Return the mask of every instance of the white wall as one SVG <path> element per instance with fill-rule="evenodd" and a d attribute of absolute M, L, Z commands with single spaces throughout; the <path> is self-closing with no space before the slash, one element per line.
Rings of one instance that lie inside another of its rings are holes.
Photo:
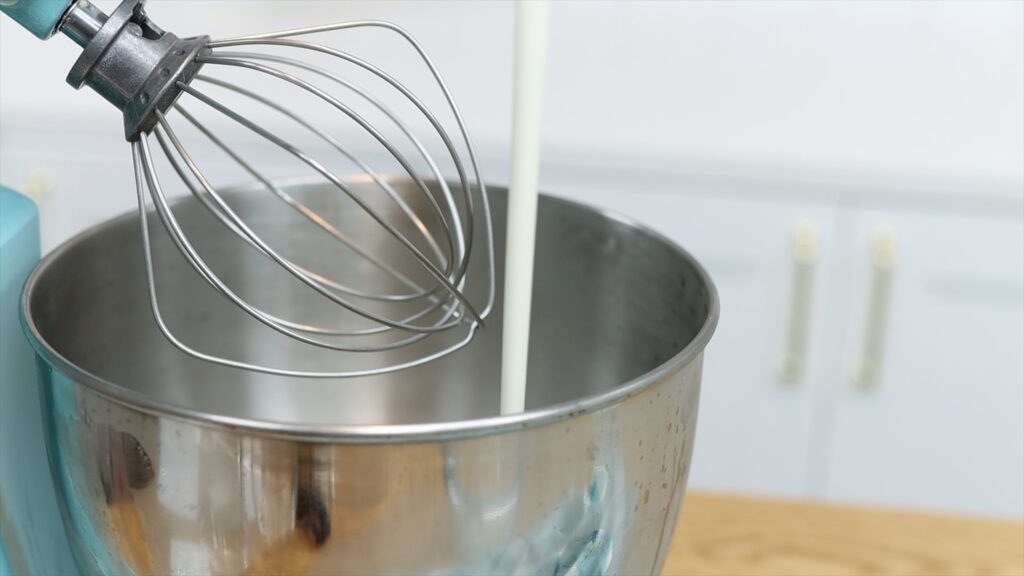
<path fill-rule="evenodd" d="M 636 167 L 645 170 L 819 178 L 842 182 L 847 179 L 1013 197 L 1024 196 L 1024 4 L 1017 2 L 561 2 L 554 2 L 545 130 L 545 157 L 549 162 Z M 502 157 L 509 135 L 512 6 L 509 2 L 301 1 L 214 1 L 152 0 L 148 11 L 161 26 L 185 34 L 208 32 L 215 37 L 343 19 L 390 18 L 412 31 L 429 48 L 458 98 L 485 156 Z M 118 115 L 94 94 L 75 94 L 63 81 L 78 48 L 62 36 L 43 44 L 3 18 L 0 31 L 0 168 L 11 168 L 21 131 L 39 132 L 41 125 L 58 126 L 52 146 L 60 146 L 68 129 L 87 125 L 90 147 L 103 150 L 121 140 Z M 113 9 L 113 1 L 97 1 L 102 8 Z"/>

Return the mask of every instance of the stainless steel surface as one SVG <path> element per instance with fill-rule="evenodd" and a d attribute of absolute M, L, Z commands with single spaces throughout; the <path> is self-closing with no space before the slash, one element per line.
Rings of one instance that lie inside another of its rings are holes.
<path fill-rule="evenodd" d="M 154 208 L 175 246 L 209 286 L 262 324 L 262 329 L 286 335 L 304 344 L 343 353 L 377 354 L 378 363 L 348 370 L 267 363 L 186 345 L 170 327 L 151 282 L 153 316 L 164 336 L 184 353 L 211 363 L 279 375 L 327 378 L 356 377 L 408 369 L 451 354 L 470 342 L 489 314 L 494 300 L 493 238 L 487 195 L 467 128 L 449 90 L 425 50 L 404 29 L 383 21 L 358 21 L 212 41 L 206 35 L 182 39 L 157 27 L 144 10 L 145 0 L 125 0 L 108 16 L 85 0 L 73 4 L 61 23 L 61 30 L 84 49 L 67 77 L 73 87 L 89 86 L 123 112 L 126 138 L 131 142 L 140 214 Z M 347 313 L 301 319 L 279 315 L 244 296 L 245 288 L 219 275 L 181 227 L 166 198 L 175 191 L 189 191 L 228 231 L 245 242 L 238 249 L 260 253 L 266 266 L 284 268 L 295 282 L 306 286 L 305 297 L 329 301 Z M 290 253 L 265 239 L 223 199 L 206 162 L 213 155 L 226 156 L 246 181 L 255 180 L 280 200 L 280 210 L 294 210 L 305 218 L 296 224 L 314 227 L 336 241 L 335 250 L 357 254 L 370 267 L 355 275 L 349 270 L 310 267 L 302 250 Z M 274 185 L 264 169 L 267 157 L 257 161 L 235 145 L 240 139 L 224 123 L 251 139 L 271 144 L 277 162 L 291 161 L 350 199 L 375 226 L 362 227 L 359 237 L 340 227 L 333 217 L 298 201 Z M 330 45 L 362 30 L 382 32 L 394 41 L 384 54 L 404 52 L 422 62 L 426 88 L 413 89 L 368 59 Z M 396 165 L 374 166 L 351 150 L 357 140 L 335 122 L 354 124 L 373 150 L 383 150 Z M 394 191 L 379 173 L 396 168 L 413 182 L 422 201 L 413 202 Z M 358 193 L 338 175 L 355 171 L 365 174 L 377 185 Z M 141 219 L 147 278 L 155 274 L 147 220 Z M 474 303 L 463 294 L 474 275 L 489 286 Z M 460 195 L 453 195 L 442 172 L 457 173 Z M 407 346 L 417 351 L 400 361 L 384 352 Z M 402 246 L 405 251 L 375 250 L 379 237 Z M 489 256 L 473 267 L 468 266 L 474 249 Z M 460 334 L 456 339 L 439 339 L 433 336 L 446 331 Z M 443 104 L 439 114 L 426 104 L 432 98 Z M 361 74 L 370 82 L 361 86 L 350 79 Z M 430 146 L 443 152 L 437 158 L 427 151 Z M 433 190 L 427 180 L 441 182 Z"/>
<path fill-rule="evenodd" d="M 136 220 L 128 215 L 87 232 L 50 254 L 29 279 L 23 302 L 27 332 L 42 361 L 48 445 L 77 559 L 87 573 L 357 574 L 380 573 L 459 574 L 655 574 L 661 566 L 683 494 L 694 438 L 702 354 L 718 317 L 717 298 L 707 276 L 691 257 L 660 235 L 571 202 L 543 197 L 540 206 L 527 413 L 498 417 L 500 312 L 468 347 L 444 359 L 403 372 L 341 381 L 288 378 L 227 368 L 194 359 L 170 345 L 152 322 Z M 203 286 L 159 226 L 153 228 L 154 256 L 167 259 L 157 278 L 161 302 L 175 312 L 167 317 L 181 338 L 249 359 L 294 359 L 314 370 L 348 368 L 361 357 L 312 348 L 269 330 L 252 330 L 257 321 Z M 172 207 L 196 243 L 209 251 L 209 264 L 228 280 L 243 280 L 249 296 L 299 316 L 318 316 L 336 310 L 308 297 L 279 269 L 266 266 L 197 201 L 188 198 Z M 315 247 L 328 240 L 311 227 L 296 227 L 259 188 L 224 195 L 240 214 L 281 246 Z M 343 203 L 331 186 L 294 184 L 281 187 L 297 199 L 338 216 L 353 233 L 372 225 Z M 496 238 L 503 238 L 504 204 L 501 191 L 494 194 Z M 415 183 L 391 180 L 397 191 L 415 196 Z M 367 266 L 351 254 L 334 266 Z M 385 352 L 400 361 L 409 351 L 403 348 Z"/>
<path fill-rule="evenodd" d="M 89 42 L 100 30 L 107 19 L 106 14 L 87 0 L 77 0 L 69 9 L 59 27 L 60 31 L 66 35 L 84 49 Z"/>

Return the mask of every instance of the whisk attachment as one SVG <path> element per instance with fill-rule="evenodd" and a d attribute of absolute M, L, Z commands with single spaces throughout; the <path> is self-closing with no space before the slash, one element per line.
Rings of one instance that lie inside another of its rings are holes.
<path fill-rule="evenodd" d="M 199 359 L 230 367 L 283 376 L 334 378 L 371 376 L 414 367 L 446 356 L 468 345 L 493 308 L 495 287 L 493 230 L 487 194 L 467 127 L 450 92 L 427 53 L 406 30 L 386 21 L 359 21 L 212 41 L 206 36 L 182 39 L 153 25 L 143 9 L 144 0 L 126 0 L 108 17 L 84 0 L 77 1 L 61 19 L 60 30 L 85 48 L 67 79 L 74 86 L 88 85 L 124 112 L 125 136 L 131 142 L 147 281 L 155 320 L 163 335 L 182 352 Z M 242 354 L 232 356 L 203 350 L 178 338 L 160 305 L 161 266 L 155 261 L 157 227 L 204 283 L 260 327 L 282 334 L 291 344 L 347 355 L 341 369 L 269 365 Z M 197 246 L 189 239 L 189 228 L 167 192 L 175 189 L 189 193 L 231 240 L 262 266 L 272 266 L 307 297 L 321 302 L 317 317 L 288 317 L 289 310 L 270 310 L 275 303 L 221 271 L 224 263 L 210 261 L 209 246 Z M 213 175 L 207 159 L 215 152 L 232 171 L 253 182 L 244 194 L 263 194 L 281 205 L 282 215 L 316 231 L 317 250 L 340 250 L 352 270 L 340 270 L 323 257 L 313 266 L 308 255 L 277 246 L 280 237 L 247 220 L 235 194 L 226 194 Z M 401 41 L 424 68 L 432 96 L 444 100 L 441 114 L 434 111 L 422 93 L 365 58 L 320 41 L 323 36 L 359 29 L 382 31 Z M 225 125 L 273 151 L 274 158 L 302 169 L 330 191 L 347 197 L 352 210 L 341 219 L 361 218 L 358 237 L 337 221 L 339 215 L 320 212 L 314 199 L 289 194 L 266 169 L 273 163 L 251 155 L 238 141 L 220 134 Z M 351 144 L 353 136 L 337 127 L 343 124 L 371 144 L 397 180 Z M 363 76 L 369 84 L 354 83 L 345 71 Z M 339 163 L 359 175 L 355 180 L 342 174 Z M 329 111 L 312 118 L 306 106 Z M 288 90 L 293 98 L 274 97 Z"/>

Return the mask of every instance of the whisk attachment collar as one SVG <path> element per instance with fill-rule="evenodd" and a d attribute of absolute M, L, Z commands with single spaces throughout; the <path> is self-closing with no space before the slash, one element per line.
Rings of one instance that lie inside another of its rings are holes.
<path fill-rule="evenodd" d="M 156 26 L 144 11 L 145 0 L 125 0 L 107 17 L 87 2 L 81 1 L 69 11 L 62 25 L 62 31 L 83 46 L 84 50 L 67 76 L 67 82 L 77 89 L 86 84 L 123 112 L 126 140 L 135 142 L 141 134 L 150 132 L 157 123 L 155 112 L 166 112 L 180 95 L 177 83 L 191 81 L 202 65 L 196 57 L 209 51 L 209 36 L 202 36 L 183 39 Z"/>

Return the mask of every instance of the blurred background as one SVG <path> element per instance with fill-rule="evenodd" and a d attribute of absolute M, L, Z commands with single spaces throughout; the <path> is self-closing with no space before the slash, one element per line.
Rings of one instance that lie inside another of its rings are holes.
<path fill-rule="evenodd" d="M 723 303 L 719 332 L 709 349 L 691 486 L 706 489 L 1024 518 L 1024 2 L 553 2 L 544 127 L 542 189 L 611 209 L 646 223 L 678 241 L 704 263 L 717 283 Z M 92 92 L 75 93 L 63 80 L 80 49 L 62 36 L 43 44 L 5 18 L 0 21 L 0 181 L 36 196 L 41 206 L 44 251 L 105 218 L 136 207 L 131 162 L 118 113 Z M 460 104 L 491 182 L 506 183 L 511 121 L 512 3 L 495 1 L 150 1 L 149 11 L 160 25 L 181 35 L 208 33 L 215 38 L 336 20 L 379 18 L 400 22 L 425 45 Z M 399 76 L 419 73 L 408 53 L 385 53 L 383 65 Z M 355 36 L 354 51 L 377 40 Z M 117 3 L 97 1 L 108 12 Z"/>

